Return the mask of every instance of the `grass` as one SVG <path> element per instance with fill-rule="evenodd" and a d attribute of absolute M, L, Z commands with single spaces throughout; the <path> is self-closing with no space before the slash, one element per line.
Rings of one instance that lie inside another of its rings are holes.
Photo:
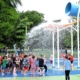
<path fill-rule="evenodd" d="M 40 54 L 47 56 L 45 57 L 50 57 L 50 56 L 53 52 L 52 53 L 52 49 L 42 49 L 44 50 L 40 49 L 33 49 L 33 52 L 36 53 L 37 56 L 42 55 Z M 73 51 L 75 52 L 73 54 L 76 59 L 78 56 L 77 51 Z M 14 49 L 9 49 L 9 53 L 12 54 L 14 53 Z M 24 52 L 28 54 L 31 52 L 27 49 L 24 49 Z M 56 51 L 54 56 L 56 57 L 54 58 L 57 58 L 57 54 Z M 4 55 L 4 53 L 0 53 L 0 55 Z M 61 54 L 61 53 L 60 52 L 60 54 Z M 61 58 L 61 55 L 60 56 Z"/>
<path fill-rule="evenodd" d="M 0 78 L 0 80 L 65 80 L 65 76 L 49 76 L 47 77 L 19 77 L 7 78 Z M 70 80 L 80 80 L 80 76 L 78 75 L 71 75 L 70 78 Z"/>

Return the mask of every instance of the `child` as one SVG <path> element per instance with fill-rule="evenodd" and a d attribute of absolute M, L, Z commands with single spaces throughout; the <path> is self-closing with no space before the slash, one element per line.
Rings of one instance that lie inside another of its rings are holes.
<path fill-rule="evenodd" d="M 43 55 L 40 55 L 39 62 L 39 66 L 40 70 L 38 71 L 41 73 L 38 73 L 42 76 L 44 76 L 44 62 Z"/>
<path fill-rule="evenodd" d="M 61 55 L 61 56 L 63 59 L 64 61 L 65 59 L 66 53 L 65 55 L 64 51 Z"/>
<path fill-rule="evenodd" d="M 8 61 L 7 62 L 7 57 L 5 56 L 2 61 L 2 74 L 3 76 L 6 69 L 6 65 Z"/>
<path fill-rule="evenodd" d="M 27 55 L 24 56 L 23 65 L 23 72 L 25 76 L 29 68 L 29 60 Z"/>
<path fill-rule="evenodd" d="M 32 76 L 35 76 L 36 66 L 36 60 L 34 55 L 33 54 L 31 61 L 32 62 L 31 66 L 31 70 Z"/>
<path fill-rule="evenodd" d="M 2 67 L 1 69 L 2 65 L 2 56 L 0 56 L 0 73 L 2 69 Z"/>
<path fill-rule="evenodd" d="M 16 54 L 13 54 L 12 56 L 13 68 L 13 75 L 16 76 L 17 76 L 16 69 Z"/>
<path fill-rule="evenodd" d="M 70 70 L 72 70 L 72 66 L 70 60 L 69 61 L 68 56 L 65 56 L 64 66 L 65 74 L 65 80 L 70 80 Z"/>
<path fill-rule="evenodd" d="M 73 55 L 69 54 L 68 57 L 71 62 L 72 65 L 73 62 Z"/>
<path fill-rule="evenodd" d="M 53 60 L 53 55 L 50 56 L 50 62 L 52 68 Z"/>

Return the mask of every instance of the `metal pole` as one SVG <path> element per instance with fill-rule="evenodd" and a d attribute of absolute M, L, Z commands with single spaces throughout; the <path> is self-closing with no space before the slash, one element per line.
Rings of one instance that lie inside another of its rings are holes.
<path fill-rule="evenodd" d="M 71 26 L 71 52 L 73 56 L 73 28 Z"/>
<path fill-rule="evenodd" d="M 53 49 L 53 68 L 54 66 L 54 31 L 52 31 L 52 37 Z"/>
<path fill-rule="evenodd" d="M 79 61 L 80 63 L 79 58 L 79 17 L 80 7 L 78 12 L 77 19 L 77 43 L 78 55 L 78 68 L 80 66 Z"/>
<path fill-rule="evenodd" d="M 58 64 L 58 69 L 60 67 L 59 62 L 59 34 L 58 25 L 57 27 L 57 52 Z"/>

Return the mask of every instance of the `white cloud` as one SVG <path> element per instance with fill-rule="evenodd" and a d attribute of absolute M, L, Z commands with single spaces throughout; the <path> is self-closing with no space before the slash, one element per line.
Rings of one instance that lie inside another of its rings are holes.
<path fill-rule="evenodd" d="M 63 18 L 65 13 L 64 14 L 65 10 L 65 7 L 68 1 L 69 2 L 75 2 L 79 0 L 21 0 L 23 5 L 22 6 L 18 6 L 18 10 L 21 11 L 34 10 L 38 11 L 45 14 L 45 19 L 50 20 L 58 19 Z"/>

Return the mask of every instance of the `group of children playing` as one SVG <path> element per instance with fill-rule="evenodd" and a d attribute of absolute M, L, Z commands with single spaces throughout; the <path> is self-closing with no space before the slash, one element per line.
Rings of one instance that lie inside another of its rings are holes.
<path fill-rule="evenodd" d="M 31 76 L 35 76 L 35 72 L 38 71 L 39 75 L 44 76 L 44 72 L 45 74 L 47 72 L 46 59 L 47 58 L 43 57 L 43 55 L 38 56 L 40 57 L 35 57 L 37 56 L 33 53 L 29 53 L 31 54 L 27 55 L 23 53 L 19 55 L 14 54 L 10 55 L 12 54 L 7 54 L 7 55 L 2 57 L 1 55 L 0 58 L 0 70 L 3 76 L 4 74 L 5 76 L 5 71 L 7 74 L 11 74 L 9 73 L 13 72 L 13 75 L 17 76 L 17 75 L 16 71 L 19 70 L 20 70 L 22 74 L 27 75 L 27 72 L 30 71 L 31 72 Z"/>
<path fill-rule="evenodd" d="M 0 70 L 3 76 L 4 74 L 5 76 L 5 72 L 8 74 L 10 74 L 12 71 L 13 75 L 17 76 L 17 72 L 16 74 L 17 70 L 18 70 L 22 73 L 20 74 L 27 75 L 27 72 L 30 71 L 31 72 L 31 76 L 35 76 L 36 71 L 37 71 L 39 75 L 44 76 L 45 76 L 46 71 L 47 73 L 47 68 L 46 63 L 48 60 L 42 55 L 38 56 L 38 57 L 33 53 L 27 54 L 27 55 L 24 53 L 19 54 L 21 55 L 12 54 L 8 54 L 7 52 L 6 56 L 2 56 L 4 57 L 0 56 Z M 73 62 L 73 55 L 69 54 L 62 53 L 62 57 L 64 61 L 65 76 L 69 76 L 67 77 L 69 78 L 70 68 L 70 66 Z M 52 60 L 52 54 L 51 57 L 49 58 L 51 65 L 53 63 Z M 68 68 L 69 70 L 67 70 Z M 69 80 L 71 79 L 69 79 L 67 79 Z"/>

